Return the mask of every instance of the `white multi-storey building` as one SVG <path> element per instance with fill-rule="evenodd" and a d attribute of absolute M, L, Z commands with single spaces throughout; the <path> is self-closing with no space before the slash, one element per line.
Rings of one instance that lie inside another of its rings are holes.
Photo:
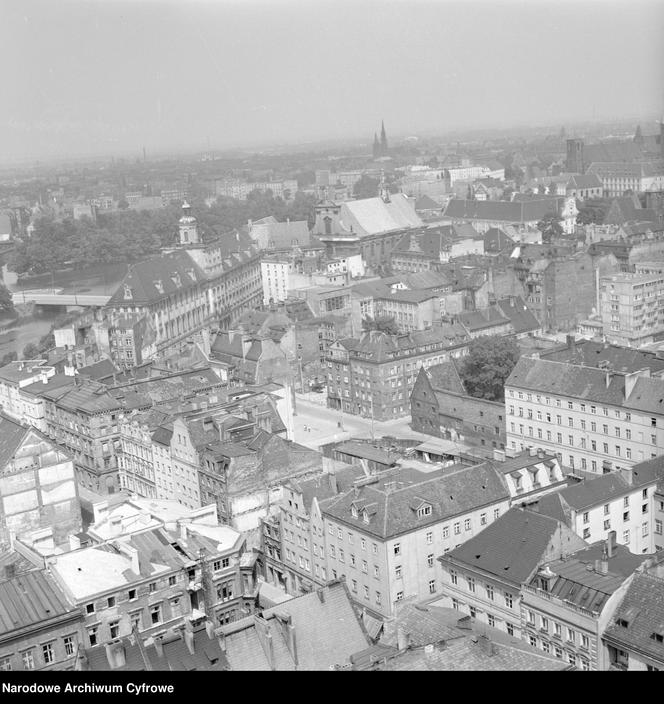
<path fill-rule="evenodd" d="M 261 261 L 261 273 L 263 292 L 263 302 L 267 304 L 274 302 L 284 301 L 287 298 L 289 286 L 289 278 L 290 264 L 288 260 L 277 258 L 266 258 Z"/>
<path fill-rule="evenodd" d="M 505 384 L 506 424 L 507 447 L 519 450 L 534 445 L 558 454 L 565 467 L 598 473 L 625 468 L 657 456 L 664 451 L 664 379 L 651 377 L 650 369 L 624 373 L 525 356 L 520 359 Z"/>

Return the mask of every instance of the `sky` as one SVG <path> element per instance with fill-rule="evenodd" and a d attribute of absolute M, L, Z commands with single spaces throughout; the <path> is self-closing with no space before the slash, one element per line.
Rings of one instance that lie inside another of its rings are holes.
<path fill-rule="evenodd" d="M 437 133 L 463 128 L 550 124 L 636 116 L 650 122 L 647 131 L 655 131 L 654 119 L 664 114 L 664 3 L 659 0 L 463 0 L 334 0 L 41 0 L 0 0 L 0 160 L 72 156 L 155 153 L 171 150 L 195 150 L 365 137 L 370 144 L 383 118 L 389 135 Z"/>

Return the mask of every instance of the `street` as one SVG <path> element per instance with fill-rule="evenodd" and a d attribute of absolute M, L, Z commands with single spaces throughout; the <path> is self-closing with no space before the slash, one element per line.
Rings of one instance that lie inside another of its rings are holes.
<path fill-rule="evenodd" d="M 368 439 L 372 437 L 372 420 L 329 409 L 324 406 L 325 394 L 308 394 L 296 394 L 296 409 L 293 420 L 295 441 L 313 449 L 317 449 L 324 444 L 356 438 Z M 431 436 L 413 431 L 410 427 L 410 415 L 398 419 L 382 422 L 374 420 L 373 427 L 374 437 L 390 436 L 416 439 L 422 442 L 430 440 Z"/>

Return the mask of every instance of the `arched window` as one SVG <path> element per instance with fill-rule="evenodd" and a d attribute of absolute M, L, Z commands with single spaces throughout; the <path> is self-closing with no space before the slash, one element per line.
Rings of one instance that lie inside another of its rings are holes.
<path fill-rule="evenodd" d="M 328 216 L 324 217 L 324 222 L 325 234 L 328 235 L 332 234 L 332 219 Z"/>

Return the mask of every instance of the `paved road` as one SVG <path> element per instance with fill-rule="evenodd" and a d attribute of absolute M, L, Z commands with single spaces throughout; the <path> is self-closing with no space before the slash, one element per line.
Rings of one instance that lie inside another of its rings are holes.
<path fill-rule="evenodd" d="M 355 438 L 372 438 L 372 425 L 371 420 L 322 407 L 319 402 L 306 399 L 297 393 L 296 398 L 296 411 L 294 417 L 294 438 L 296 442 L 312 448 L 317 449 L 323 444 Z M 396 437 L 417 439 L 423 442 L 432 438 L 428 435 L 413 431 L 410 426 L 411 418 L 409 416 L 384 422 L 374 421 L 373 430 L 374 437 L 392 436 Z"/>

